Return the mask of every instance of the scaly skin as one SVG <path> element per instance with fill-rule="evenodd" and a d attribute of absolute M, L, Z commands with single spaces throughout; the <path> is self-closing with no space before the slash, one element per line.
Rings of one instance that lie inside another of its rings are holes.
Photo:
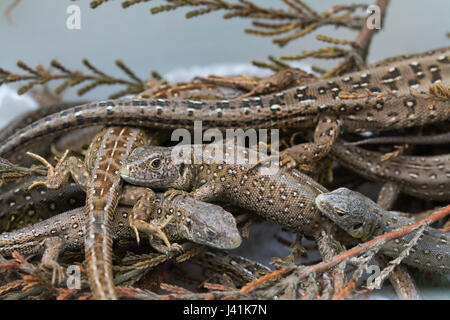
<path fill-rule="evenodd" d="M 242 127 L 265 128 L 303 128 L 316 127 L 314 142 L 294 147 L 288 154 L 293 155 L 301 162 L 314 161 L 326 154 L 342 129 L 349 132 L 384 130 L 392 130 L 449 120 L 449 98 L 428 93 L 429 85 L 439 83 L 446 88 L 450 86 L 450 77 L 449 48 L 442 48 L 410 58 L 396 59 L 390 63 L 362 71 L 331 79 L 315 81 L 306 85 L 286 90 L 280 93 L 251 98 L 241 98 L 229 100 L 207 100 L 197 101 L 170 99 L 125 99 L 86 104 L 57 113 L 35 122 L 7 139 L 0 147 L 0 157 L 8 157 L 18 148 L 49 135 L 81 127 L 100 124 L 115 125 L 136 125 L 141 127 L 162 128 L 192 128 L 196 120 L 203 121 L 203 127 L 231 128 Z"/>
<path fill-rule="evenodd" d="M 57 190 L 49 190 L 44 187 L 39 187 L 27 190 L 28 186 L 34 182 L 42 180 L 43 176 L 25 178 L 21 181 L 10 185 L 0 194 L 0 224 L 2 232 L 14 230 L 32 225 L 84 204 L 86 199 L 85 190 L 79 185 L 72 183 L 62 186 Z M 214 230 L 214 223 L 219 230 L 222 226 L 225 233 L 229 228 L 224 223 L 233 224 L 227 220 L 230 215 L 225 210 L 220 217 L 220 207 L 198 201 L 188 198 L 177 197 L 171 200 L 167 199 L 163 199 L 161 194 L 156 196 L 156 204 L 160 208 L 169 206 L 183 208 L 190 211 L 194 216 L 194 209 L 203 211 L 210 210 L 209 216 L 200 212 L 196 214 L 192 220 L 196 221 L 200 218 L 205 218 L 210 217 L 213 221 L 200 221 L 199 226 L 206 225 L 213 225 L 211 231 L 216 232 L 217 240 L 211 239 L 211 241 L 222 241 L 223 248 L 227 248 L 231 247 L 231 243 L 226 237 L 235 238 L 233 232 L 228 235 L 223 233 L 219 234 Z M 119 200 L 119 205 L 134 206 L 145 192 L 145 188 L 128 185 L 124 185 Z M 204 239 L 206 239 L 206 232 L 196 232 Z M 201 239 L 192 239 L 196 235 L 192 235 L 191 240 L 200 244 Z M 217 243 L 211 245 L 217 247 L 222 246 Z M 152 215 L 155 215 L 157 209 L 153 209 Z M 195 226 L 191 226 L 190 229 L 195 230 Z M 173 235 L 168 238 L 175 238 Z M 164 209 L 166 212 L 169 208 Z"/>
<path fill-rule="evenodd" d="M 57 105 L 53 105 L 49 106 L 41 107 L 35 110 L 31 110 L 20 115 L 13 119 L 7 126 L 3 127 L 0 131 L 0 141 L 7 139 L 7 138 L 20 130 L 36 121 L 54 113 L 76 106 L 76 105 L 80 103 L 70 102 L 72 103 L 64 103 Z"/>
<path fill-rule="evenodd" d="M 189 260 L 189 261 L 213 270 L 222 274 L 226 274 L 241 285 L 244 285 L 249 282 L 257 279 L 273 271 L 271 269 L 255 261 L 253 261 L 241 256 L 235 255 L 225 251 L 209 249 Z"/>
<path fill-rule="evenodd" d="M 63 160 L 54 168 L 47 164 L 49 171 L 47 180 L 32 185 L 44 184 L 50 189 L 57 189 L 68 180 L 70 175 L 80 185 L 86 189 L 86 212 L 87 218 L 85 247 L 88 273 L 91 287 L 95 299 L 117 299 L 112 277 L 111 255 L 112 247 L 112 236 L 110 232 L 110 226 L 114 211 L 117 205 L 122 184 L 119 172 L 119 168 L 134 148 L 150 144 L 150 138 L 144 131 L 137 128 L 119 127 L 107 127 L 98 134 L 89 147 L 84 163 L 74 156 Z M 150 213 L 154 194 L 151 190 L 147 190 L 142 195 L 141 199 L 136 203 L 133 218 L 140 221 L 147 219 Z M 141 223 L 135 228 L 140 229 Z M 148 227 L 147 222 L 143 225 Z"/>
<path fill-rule="evenodd" d="M 198 147 L 203 157 L 199 163 L 195 163 L 195 155 L 191 165 L 172 160 L 172 148 L 156 147 L 137 148 L 133 151 L 121 170 L 123 179 L 132 184 L 147 186 L 158 189 L 175 188 L 182 192 L 186 190 L 194 190 L 190 193 L 195 199 L 205 201 L 217 200 L 228 202 L 249 210 L 288 229 L 313 239 L 317 242 L 319 251 L 324 261 L 332 259 L 338 253 L 336 227 L 322 215 L 315 205 L 314 200 L 317 195 L 328 191 L 311 178 L 295 170 L 276 169 L 266 158 L 262 157 L 255 159 L 252 150 L 238 147 L 234 152 L 240 162 L 218 161 L 211 155 L 215 146 L 211 145 L 183 146 L 191 150 Z M 335 290 L 343 283 L 342 274 L 339 268 L 332 271 L 333 282 Z M 234 146 L 226 146 L 222 153 L 225 157 L 233 151 Z M 262 160 L 257 165 L 253 160 Z"/>
<path fill-rule="evenodd" d="M 85 204 L 86 196 L 82 189 L 75 183 L 70 183 L 58 190 L 51 190 L 42 186 L 28 190 L 28 186 L 37 181 L 41 180 L 46 177 L 41 176 L 24 178 L 18 182 L 9 184 L 1 189 L 0 196 L 0 232 L 4 232 L 13 230 L 42 221 L 55 215 L 83 205 Z"/>
<path fill-rule="evenodd" d="M 410 220 L 399 215 L 394 212 L 384 210 L 371 200 L 360 193 L 344 188 L 340 188 L 331 192 L 318 195 L 316 199 L 317 206 L 324 214 L 352 236 L 365 241 L 371 238 L 406 226 L 412 224 Z M 424 270 L 441 272 L 442 273 L 450 273 L 450 239 L 449 234 L 429 227 L 427 227 L 422 236 L 417 243 L 411 250 L 409 255 L 403 261 L 404 263 Z M 384 254 L 391 257 L 397 257 L 406 243 L 410 242 L 414 235 L 410 233 L 402 238 L 389 241 L 383 247 L 380 251 Z"/>
<path fill-rule="evenodd" d="M 401 144 L 443 144 L 450 143 L 450 132 L 446 132 L 446 133 L 430 135 L 431 136 L 391 136 L 370 138 L 347 144 L 351 145 L 374 144 L 390 144 L 394 143 Z"/>
<path fill-rule="evenodd" d="M 4 141 L 14 134 L 18 132 L 34 122 L 44 118 L 52 114 L 74 107 L 80 103 L 71 102 L 69 103 L 63 103 L 56 105 L 44 106 L 37 108 L 39 109 L 29 111 L 20 115 L 14 119 L 6 126 L 0 130 L 0 141 Z M 54 139 L 39 139 L 38 143 L 33 143 L 27 147 L 26 151 L 30 151 L 45 156 L 49 155 L 48 151 L 51 144 Z M 24 156 L 24 152 L 16 152 L 8 158 L 12 163 L 28 166 L 31 164 L 31 158 Z M 74 150 L 73 146 L 70 150 Z"/>
<path fill-rule="evenodd" d="M 205 148 L 209 148 L 213 145 L 191 145 L 187 147 L 191 150 L 195 147 L 203 148 L 201 163 L 197 164 L 187 164 L 175 162 L 171 155 L 173 148 L 151 146 L 143 148 L 137 148 L 132 152 L 121 170 L 122 178 L 129 183 L 159 189 L 175 188 L 181 190 L 193 190 L 191 194 L 198 200 L 209 201 L 213 200 L 228 201 L 240 207 L 250 210 L 291 230 L 304 232 L 308 236 L 317 237 L 321 230 L 326 228 L 328 222 L 315 207 L 314 200 L 317 195 L 328 191 L 312 179 L 296 170 L 288 171 L 281 169 L 273 174 L 264 171 L 268 164 L 261 164 L 255 167 L 249 161 L 249 157 L 252 153 L 251 149 L 237 147 L 235 154 L 241 153 L 245 162 L 241 164 L 215 163 L 211 154 L 206 152 Z M 231 152 L 227 145 L 223 152 Z"/>
<path fill-rule="evenodd" d="M 138 129 L 123 127 L 110 127 L 101 132 L 94 141 L 88 152 L 87 161 L 87 166 L 90 170 L 90 179 L 87 187 L 86 210 L 87 221 L 86 225 L 85 248 L 90 285 L 95 299 L 117 299 L 113 281 L 111 257 L 112 247 L 111 221 L 117 205 L 122 183 L 117 171 L 121 164 L 135 147 L 148 144 L 148 138 L 145 133 Z M 98 143 L 98 150 L 94 147 L 96 139 Z"/>
<path fill-rule="evenodd" d="M 330 153 L 333 158 L 342 165 L 347 168 L 370 180 L 379 181 L 392 182 L 396 184 L 402 192 L 423 199 L 428 199 L 440 201 L 446 201 L 450 200 L 450 154 L 430 156 L 399 156 L 383 161 L 381 161 L 383 154 L 375 151 L 369 151 L 356 146 L 342 144 L 339 141 L 332 146 Z"/>
<path fill-rule="evenodd" d="M 170 240 L 189 240 L 199 244 L 206 245 L 222 249 L 232 249 L 238 247 L 242 241 L 233 216 L 228 212 L 216 205 L 201 202 L 189 197 L 177 196 L 172 199 L 166 199 L 162 193 L 156 196 L 157 201 L 149 218 L 149 222 L 155 225 L 161 225 Z M 27 256 L 43 253 L 42 265 L 53 269 L 60 281 L 62 276 L 62 270 L 56 262 L 59 253 L 66 249 L 79 249 L 84 245 L 85 239 L 86 213 L 85 208 L 81 207 L 58 215 L 28 227 L 9 233 L 0 234 L 0 255 L 9 256 L 15 251 Z M 125 238 L 132 239 L 136 236 L 129 224 L 129 218 L 132 214 L 132 208 L 121 206 L 116 209 L 112 219 L 111 228 L 113 239 L 121 239 Z"/>

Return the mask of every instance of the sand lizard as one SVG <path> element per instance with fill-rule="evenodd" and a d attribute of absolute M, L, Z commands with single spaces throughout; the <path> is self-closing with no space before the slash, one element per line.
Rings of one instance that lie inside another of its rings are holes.
<path fill-rule="evenodd" d="M 213 153 L 206 151 L 213 145 L 187 145 L 189 151 L 199 146 L 203 156 L 201 163 L 196 164 L 192 160 L 192 164 L 178 163 L 172 157 L 173 147 L 162 147 L 150 146 L 133 150 L 121 169 L 122 178 L 129 183 L 157 189 L 173 188 L 188 191 L 192 190 L 191 195 L 198 200 L 209 201 L 213 200 L 228 201 L 240 207 L 248 209 L 291 230 L 302 231 L 305 235 L 317 237 L 321 228 L 326 228 L 327 221 L 315 207 L 314 200 L 317 195 L 328 191 L 311 178 L 295 170 L 288 171 L 283 169 L 278 170 L 269 174 L 263 171 L 268 168 L 266 163 L 256 167 L 250 162 L 253 150 L 225 144 L 223 151 L 224 155 L 235 147 L 234 156 L 240 154 L 244 162 L 237 164 L 216 162 Z"/>
<path fill-rule="evenodd" d="M 340 188 L 331 192 L 318 195 L 316 199 L 317 207 L 327 216 L 347 232 L 354 237 L 365 241 L 371 238 L 396 229 L 412 224 L 412 221 L 394 212 L 384 210 L 371 200 L 365 196 L 357 192 L 344 188 Z M 410 254 L 403 260 L 404 263 L 421 269 L 446 273 L 450 273 L 450 239 L 449 234 L 429 227 L 427 227 L 416 245 L 410 250 Z M 381 250 L 382 253 L 391 257 L 397 257 L 404 245 L 412 239 L 413 235 L 410 233 L 402 238 L 389 241 L 385 245 Z"/>
<path fill-rule="evenodd" d="M 82 189 L 75 183 L 72 182 L 57 190 L 51 190 L 43 186 L 38 187 L 28 190 L 29 186 L 36 181 L 42 180 L 45 176 L 34 176 L 21 179 L 20 181 L 8 184 L 0 189 L 0 232 L 10 231 L 42 221 L 55 215 L 83 205 L 85 204 L 86 196 Z"/>
<path fill-rule="evenodd" d="M 235 147 L 234 156 L 241 161 L 220 163 L 211 151 L 211 145 L 182 146 L 189 149 L 200 147 L 203 158 L 200 163 L 185 164 L 174 160 L 171 155 L 173 147 L 155 147 L 137 148 L 133 151 L 121 170 L 122 178 L 129 183 L 159 189 L 175 188 L 182 192 L 191 191 L 190 195 L 199 200 L 228 202 L 253 212 L 280 225 L 286 229 L 315 240 L 318 245 L 318 249 L 324 261 L 328 261 L 338 254 L 340 247 L 337 243 L 336 239 L 347 241 L 344 235 L 336 234 L 337 228 L 332 222 L 322 215 L 315 205 L 314 200 L 317 195 L 328 190 L 308 176 L 294 169 L 290 170 L 282 168 L 278 170 L 270 163 L 262 163 L 256 166 L 252 162 L 266 159 L 263 157 L 255 159 L 252 154 L 256 150 L 226 145 L 222 155 L 232 154 Z M 339 267 L 331 271 L 335 291 L 341 285 L 343 274 Z M 197 151 L 193 151 L 194 159 Z"/>
<path fill-rule="evenodd" d="M 307 176 L 295 170 L 288 171 L 283 169 L 274 174 L 268 175 L 262 174 L 260 166 L 255 168 L 246 164 L 209 164 L 208 156 L 204 157 L 202 164 L 182 164 L 177 166 L 173 161 L 171 148 L 153 147 L 138 148 L 133 151 L 122 170 L 123 179 L 131 183 L 158 188 L 170 187 L 194 191 L 190 192 L 196 199 L 209 200 L 229 201 L 241 207 L 249 209 L 262 216 L 280 224 L 287 229 L 300 232 L 307 236 L 312 237 L 320 244 L 320 235 L 324 230 L 332 235 L 331 239 L 337 235 L 330 225 L 329 221 L 324 219 L 319 213 L 315 203 L 311 198 L 327 192 L 325 188 Z M 397 268 L 390 278 L 397 290 L 402 283 L 402 277 L 408 274 Z M 399 290 L 400 294 L 405 295 L 405 291 L 410 292 L 406 290 Z M 153 162 L 157 159 L 159 165 L 155 167 Z M 329 258 L 321 252 L 325 259 Z"/>
<path fill-rule="evenodd" d="M 395 183 L 402 192 L 423 199 L 430 199 L 440 201 L 446 201 L 450 200 L 450 154 L 427 156 L 398 156 L 382 162 L 383 154 L 379 152 L 366 150 L 356 146 L 346 145 L 339 141 L 332 146 L 330 153 L 331 157 L 345 167 L 370 180 L 381 181 L 387 181 Z"/>
<path fill-rule="evenodd" d="M 242 241 L 233 216 L 219 206 L 198 201 L 190 197 L 177 196 L 172 199 L 165 198 L 163 194 L 157 194 L 156 203 L 151 214 L 148 218 L 150 222 L 156 225 L 162 225 L 165 232 L 170 240 L 189 240 L 199 244 L 206 245 L 222 249 L 232 249 L 238 247 Z M 43 253 L 42 266 L 47 267 L 53 270 L 53 282 L 57 276 L 60 283 L 63 275 L 62 269 L 56 261 L 59 254 L 66 249 L 79 249 L 84 245 L 86 220 L 85 208 L 81 207 L 63 213 L 43 221 L 16 231 L 0 234 L 0 255 L 9 256 L 15 251 L 27 256 Z M 113 239 L 135 238 L 135 234 L 129 224 L 129 217 L 132 213 L 131 207 L 119 206 L 114 213 L 111 226 Z"/>
<path fill-rule="evenodd" d="M 68 180 L 69 176 L 86 189 L 86 235 L 85 248 L 90 285 L 96 299 L 117 299 L 113 283 L 111 261 L 112 241 L 110 227 L 114 211 L 119 199 L 122 182 L 119 172 L 120 167 L 129 154 L 135 147 L 148 145 L 152 139 L 141 129 L 129 127 L 106 127 L 95 137 L 88 150 L 84 163 L 76 157 L 62 158 L 54 168 L 44 159 L 34 154 L 29 154 L 42 162 L 48 167 L 48 179 L 31 184 L 30 189 L 40 184 L 52 189 L 57 189 Z M 154 201 L 154 194 L 151 190 L 147 189 L 142 192 L 141 197 L 137 202 L 130 217 L 136 230 L 150 232 L 151 226 L 155 232 L 159 229 L 146 222 Z"/>
<path fill-rule="evenodd" d="M 9 137 L 34 122 L 44 118 L 54 113 L 60 112 L 66 109 L 77 106 L 81 103 L 71 102 L 67 103 L 63 103 L 55 105 L 42 106 L 35 110 L 32 110 L 19 115 L 0 130 L 0 141 L 4 141 Z M 51 139 L 41 139 L 36 143 L 31 144 L 26 151 L 31 151 L 47 157 L 49 148 L 53 140 L 54 142 L 59 137 L 51 137 Z M 29 157 L 25 156 L 25 152 L 17 152 L 7 159 L 16 164 L 26 165 L 30 165 L 32 161 Z M 89 129 L 80 129 L 84 131 Z M 75 148 L 71 148 L 72 151 Z M 97 130 L 94 134 L 99 131 Z"/>
<path fill-rule="evenodd" d="M 221 275 L 226 274 L 240 285 L 244 285 L 249 282 L 254 280 L 273 271 L 266 266 L 258 262 L 221 250 L 209 248 L 209 249 L 190 259 L 189 261 L 220 273 Z"/>
<path fill-rule="evenodd" d="M 184 127 L 192 128 L 195 120 L 202 121 L 203 127 L 231 128 L 242 127 L 265 128 L 280 128 L 284 127 L 299 128 L 315 127 L 314 143 L 308 143 L 293 147 L 288 153 L 301 161 L 309 161 L 318 159 L 327 153 L 342 129 L 348 132 L 355 132 L 375 130 L 391 130 L 449 120 L 449 96 L 437 96 L 428 92 L 429 86 L 438 83 L 444 91 L 450 86 L 450 49 L 447 47 L 409 57 L 387 60 L 369 69 L 339 77 L 316 81 L 275 94 L 271 94 L 259 97 L 224 100 L 204 100 L 199 101 L 172 99 L 134 99 L 112 100 L 96 103 L 90 103 L 65 110 L 35 122 L 11 136 L 0 147 L 0 156 L 7 157 L 17 148 L 43 137 L 75 128 L 98 124 L 135 126 L 170 129 Z"/>

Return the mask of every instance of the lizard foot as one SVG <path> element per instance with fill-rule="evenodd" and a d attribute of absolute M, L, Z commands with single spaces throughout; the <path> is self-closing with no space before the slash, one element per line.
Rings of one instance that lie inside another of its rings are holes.
<path fill-rule="evenodd" d="M 192 196 L 190 193 L 182 190 L 173 189 L 169 189 L 164 193 L 164 197 L 168 199 L 167 200 L 171 201 L 172 200 L 177 196 L 180 195 L 184 195 L 182 196 L 188 197 Z"/>
<path fill-rule="evenodd" d="M 56 170 L 58 169 L 66 158 L 70 150 L 66 150 L 66 151 L 60 159 L 55 167 L 52 166 L 47 160 L 40 156 L 31 152 L 27 152 L 26 154 L 35 159 L 39 161 L 44 165 L 47 167 L 47 178 L 46 180 L 42 180 L 35 182 L 28 187 L 28 191 L 40 185 L 44 185 L 48 188 L 54 188 L 52 182 L 51 184 L 52 179 L 55 175 Z"/>
<path fill-rule="evenodd" d="M 159 252 L 163 253 L 167 255 L 175 254 L 179 253 L 183 251 L 183 247 L 176 243 L 170 243 L 166 235 L 162 230 L 174 219 L 175 219 L 175 215 L 167 215 L 163 212 L 170 212 L 170 207 L 163 207 L 162 209 L 163 215 L 155 219 L 151 220 L 151 222 L 145 224 L 146 232 L 149 237 L 151 246 Z M 156 234 L 156 238 L 153 236 Z"/>
<path fill-rule="evenodd" d="M 183 252 L 183 247 L 177 243 L 173 243 L 169 246 L 167 246 L 159 241 L 159 239 L 150 239 L 150 243 L 152 247 L 160 253 L 165 255 L 169 257 L 173 255 L 176 255 Z"/>
<path fill-rule="evenodd" d="M 176 254 L 183 252 L 184 249 L 183 248 L 180 244 L 176 243 L 172 243 L 170 247 L 166 248 L 168 249 L 167 254 L 173 253 Z"/>
<path fill-rule="evenodd" d="M 54 284 L 61 284 L 65 278 L 64 271 L 63 267 L 62 267 L 55 261 L 51 259 L 47 259 L 43 258 L 41 262 L 40 267 L 41 269 L 46 268 L 52 270 L 52 278 L 51 283 Z"/>
<path fill-rule="evenodd" d="M 278 155 L 271 156 L 263 160 L 260 160 L 251 166 L 249 170 L 253 170 L 260 166 L 263 166 L 269 164 L 272 160 L 275 164 L 278 163 L 280 168 L 284 168 L 289 170 L 297 167 L 297 162 L 293 157 L 286 153 L 282 152 Z"/>
<path fill-rule="evenodd" d="M 289 170 L 297 167 L 297 161 L 292 156 L 287 153 L 283 152 L 281 152 L 280 161 L 280 167 L 283 167 Z"/>
<path fill-rule="evenodd" d="M 132 227 L 136 234 L 138 245 L 140 242 L 139 231 L 144 233 L 148 235 L 150 239 L 154 238 L 155 236 L 163 242 L 166 247 L 170 247 L 171 243 L 166 235 L 162 230 L 170 221 L 173 216 L 168 219 L 163 224 L 157 225 L 147 222 L 143 220 L 135 220 L 130 215 L 130 226 Z M 153 247 L 153 243 L 151 240 L 151 244 Z M 156 250 L 160 251 L 157 247 Z"/>

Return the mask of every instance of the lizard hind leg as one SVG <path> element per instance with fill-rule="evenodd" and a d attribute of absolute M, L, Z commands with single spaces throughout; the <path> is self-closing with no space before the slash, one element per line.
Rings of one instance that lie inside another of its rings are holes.
<path fill-rule="evenodd" d="M 265 151 L 259 154 L 267 153 L 267 150 L 270 150 L 270 155 L 263 159 L 259 160 L 250 167 L 250 171 L 255 169 L 261 166 L 268 165 L 272 165 L 281 167 L 289 170 L 296 167 L 297 163 L 293 157 L 288 154 L 284 152 L 280 152 L 272 147 L 272 144 L 267 144 L 263 142 L 259 142 L 258 147 L 259 148 L 256 152 L 260 152 L 259 150 Z"/>
<path fill-rule="evenodd" d="M 54 167 L 45 159 L 38 155 L 27 151 L 27 155 L 28 155 L 36 159 L 42 163 L 48 168 L 47 179 L 38 181 L 30 185 L 27 190 L 29 190 L 38 186 L 43 185 L 50 189 L 58 189 L 68 181 L 69 175 L 73 178 L 75 182 L 84 188 L 87 186 L 89 178 L 89 172 L 82 161 L 75 157 L 71 157 L 67 158 L 68 150 L 67 150 L 62 157 Z"/>
<path fill-rule="evenodd" d="M 183 190 L 175 189 L 169 189 L 164 193 L 164 197 L 168 200 L 170 201 L 172 200 L 179 195 L 186 196 L 191 196 L 191 193 L 188 192 Z"/>
<path fill-rule="evenodd" d="M 61 284 L 64 279 L 64 273 L 63 269 L 56 260 L 58 257 L 63 245 L 63 240 L 58 237 L 52 237 L 44 240 L 44 244 L 45 250 L 41 260 L 40 267 L 45 268 L 52 270 L 52 284 L 56 283 Z"/>
<path fill-rule="evenodd" d="M 283 157 L 287 158 L 289 162 L 296 161 L 298 165 L 311 163 L 319 160 L 328 154 L 332 146 L 337 139 L 339 135 L 342 122 L 339 117 L 324 115 L 320 117 L 314 133 L 314 141 L 310 143 L 302 143 L 289 148 L 282 151 Z"/>

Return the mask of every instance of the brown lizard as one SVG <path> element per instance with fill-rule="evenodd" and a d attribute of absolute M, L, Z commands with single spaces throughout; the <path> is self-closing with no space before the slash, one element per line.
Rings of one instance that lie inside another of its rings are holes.
<path fill-rule="evenodd" d="M 410 220 L 394 212 L 384 210 L 371 200 L 358 192 L 352 191 L 346 188 L 340 188 L 331 192 L 318 195 L 316 199 L 317 207 L 327 216 L 347 232 L 354 237 L 364 241 L 381 234 L 412 224 Z M 403 261 L 404 263 L 421 269 L 446 273 L 450 273 L 450 237 L 447 233 L 428 227 L 424 231 L 423 235 L 414 247 L 410 249 L 410 253 Z M 389 241 L 382 247 L 381 252 L 391 257 L 397 257 L 405 245 L 412 239 L 414 235 L 410 233 L 402 238 Z"/>
<path fill-rule="evenodd" d="M 207 250 L 189 260 L 191 262 L 205 267 L 220 273 L 221 275 L 226 274 L 240 285 L 244 285 L 249 282 L 257 279 L 267 274 L 272 272 L 272 270 L 266 266 L 255 261 L 221 250 L 210 249 Z"/>
<path fill-rule="evenodd" d="M 86 189 L 86 235 L 85 247 L 90 285 L 96 299 L 117 299 L 113 283 L 111 260 L 112 241 L 110 227 L 114 211 L 118 203 L 122 182 L 119 172 L 120 167 L 132 150 L 138 146 L 144 146 L 149 144 L 151 140 L 147 133 L 137 128 L 121 127 L 107 127 L 98 134 L 89 147 L 84 163 L 76 157 L 61 158 L 55 168 L 42 157 L 29 153 L 48 167 L 48 179 L 31 184 L 30 188 L 40 185 L 44 185 L 50 189 L 57 189 L 68 180 L 69 176 Z M 146 222 L 153 203 L 154 194 L 151 190 L 147 189 L 142 192 L 141 197 L 134 207 L 132 218 L 132 223 L 136 230 L 147 232 L 154 231 L 156 227 L 150 225 Z"/>
<path fill-rule="evenodd" d="M 183 147 L 192 154 L 187 154 L 187 160 L 192 163 L 179 162 L 173 157 L 174 147 L 162 147 L 152 146 L 134 149 L 120 170 L 122 178 L 128 183 L 158 189 L 174 188 L 181 190 L 192 190 L 191 195 L 198 200 L 209 201 L 213 200 L 228 201 L 238 206 L 255 212 L 291 230 L 302 231 L 309 236 L 318 236 L 321 228 L 325 228 L 327 220 L 323 217 L 315 207 L 314 200 L 317 195 L 328 191 L 312 179 L 296 170 L 289 171 L 282 169 L 271 171 L 266 164 L 255 167 L 251 162 L 258 153 L 254 150 L 231 145 L 223 145 L 223 154 L 234 154 L 233 161 L 223 162 L 209 149 L 214 145 L 188 145 Z M 197 164 L 194 160 L 196 148 L 201 151 L 202 157 Z M 242 162 L 237 164 L 236 160 L 238 156 L 242 157 Z"/>
<path fill-rule="evenodd" d="M 202 121 L 203 127 L 231 128 L 242 127 L 265 128 L 279 128 L 283 127 L 302 128 L 315 127 L 314 143 L 308 143 L 293 147 L 286 153 L 301 162 L 316 160 L 326 154 L 342 129 L 348 132 L 383 130 L 391 130 L 449 120 L 449 98 L 446 93 L 450 80 L 449 48 L 442 48 L 415 56 L 394 60 L 366 70 L 349 74 L 341 77 L 319 80 L 275 94 L 271 94 L 259 97 L 224 100 L 213 100 L 197 101 L 173 99 L 134 99 L 112 100 L 96 103 L 91 103 L 68 109 L 35 122 L 8 138 L 0 147 L 0 156 L 9 157 L 13 150 L 43 137 L 72 129 L 96 124 L 119 125 L 131 125 L 156 128 L 174 128 L 187 127 L 192 128 L 195 120 Z M 427 91 L 432 84 L 437 86 L 431 93 Z"/>
<path fill-rule="evenodd" d="M 58 190 L 50 190 L 43 186 L 38 187 L 28 190 L 28 188 L 31 184 L 44 178 L 42 175 L 35 177 L 28 177 L 16 182 L 7 185 L 0 189 L 0 232 L 10 231 L 19 228 L 36 223 L 68 210 L 81 206 L 85 204 L 86 196 L 82 189 L 75 183 L 70 183 Z"/>
<path fill-rule="evenodd" d="M 426 136 L 394 136 L 378 137 L 370 138 L 354 142 L 348 143 L 346 144 L 350 145 L 375 144 L 390 144 L 394 143 L 401 144 L 445 144 L 450 143 L 450 132 L 445 132 L 445 133 Z"/>
<path fill-rule="evenodd" d="M 331 156 L 343 166 L 359 174 L 370 180 L 391 182 L 399 187 L 400 191 L 410 195 L 424 199 L 430 199 L 440 201 L 446 201 L 450 200 L 450 154 L 427 156 L 400 156 L 392 158 L 386 161 L 382 161 L 382 153 L 374 151 L 369 151 L 356 146 L 346 145 L 338 141 L 331 148 Z"/>
<path fill-rule="evenodd" d="M 312 198 L 322 193 L 327 192 L 325 188 L 307 176 L 302 174 L 296 170 L 287 171 L 283 169 L 273 174 L 264 174 L 261 167 L 254 167 L 248 163 L 248 157 L 244 164 L 221 164 L 214 163 L 213 158 L 203 152 L 202 164 L 176 164 L 172 156 L 172 148 L 154 147 L 136 148 L 130 156 L 122 170 L 122 177 L 130 183 L 158 188 L 164 188 L 171 187 L 183 190 L 194 190 L 190 193 L 196 198 L 206 201 L 212 200 L 229 201 L 239 206 L 250 210 L 281 225 L 287 229 L 293 230 L 314 238 L 318 243 L 321 250 L 320 243 L 325 239 L 321 238 L 323 230 L 336 237 L 335 233 L 329 222 L 321 216 Z M 391 277 L 391 281 L 402 296 L 407 296 L 404 289 L 398 287 L 410 284 L 403 278 L 408 276 L 404 270 L 397 270 Z M 410 285 L 411 289 L 407 293 L 416 298 L 414 286 Z M 240 149 L 244 152 L 250 153 L 249 149 Z M 321 251 L 322 255 L 326 258 L 326 253 Z"/>
<path fill-rule="evenodd" d="M 86 246 L 88 258 L 88 270 L 90 273 L 90 279 L 96 298 L 103 299 L 115 298 L 114 290 L 111 284 L 110 270 L 111 268 L 109 260 L 110 252 L 110 247 L 108 239 L 102 240 L 109 237 L 108 232 L 108 221 L 106 221 L 93 231 L 91 236 L 97 237 L 99 240 L 86 241 Z M 96 215 L 88 209 L 95 205 L 100 208 L 104 206 L 104 212 L 106 217 L 99 217 L 105 220 L 110 216 L 119 195 L 120 177 L 116 175 L 106 172 L 105 174 L 106 178 L 102 181 L 93 176 L 89 182 L 91 188 L 91 192 L 88 191 L 87 204 L 87 215 Z M 79 160 L 73 157 L 64 162 L 60 162 L 57 166 L 57 171 L 53 172 L 53 168 L 40 157 L 36 157 L 47 165 L 50 170 L 49 180 L 44 182 L 46 186 L 52 188 L 58 188 L 66 180 L 69 173 L 70 172 L 77 182 L 82 184 L 86 187 L 85 183 L 89 173 L 83 167 Z M 97 161 L 97 158 L 105 157 L 109 157 L 108 152 L 115 152 L 115 144 L 123 145 L 125 141 L 117 140 L 115 134 L 110 134 L 106 128 L 105 132 L 99 134 L 89 149 L 86 161 Z M 134 224 L 137 229 L 147 229 L 149 225 L 140 223 L 147 213 L 143 214 L 137 212 L 147 212 L 145 207 L 149 205 L 151 193 L 146 193 L 140 197 L 145 201 L 137 205 L 133 217 L 136 220 Z M 101 164 L 91 163 L 87 163 L 88 169 L 101 170 L 108 171 L 108 167 L 115 171 L 120 165 L 120 160 L 115 163 L 108 163 L 107 159 L 105 164 L 101 168 Z M 102 143 L 109 146 L 105 152 L 99 144 L 102 137 L 104 138 Z M 9 131 L 18 130 L 17 126 L 10 126 Z M 91 242 L 95 242 L 91 251 L 88 247 Z M 108 190 L 109 194 L 102 194 L 103 189 Z M 122 155 L 117 151 L 117 156 L 119 160 Z M 99 218 L 91 217 L 88 221 Z M 90 264 L 98 264 L 98 266 L 93 266 Z M 129 130 L 123 127 L 123 131 Z M 129 129 L 137 132 L 137 129 Z M 131 148 L 135 146 L 131 143 Z M 97 185 L 97 190 L 93 187 Z M 93 256 L 89 260 L 89 255 Z M 88 224 L 88 233 L 89 229 L 90 224 Z M 96 191 L 99 194 L 95 196 Z M 110 158 L 117 160 L 113 157 Z"/>
<path fill-rule="evenodd" d="M 148 217 L 151 224 L 161 226 L 170 240 L 189 240 L 199 244 L 210 246 L 222 249 L 232 249 L 238 247 L 242 241 L 233 216 L 219 206 L 199 201 L 192 198 L 179 195 L 171 199 L 165 198 L 163 194 L 157 194 L 156 202 L 152 212 Z M 53 269 L 53 283 L 56 275 L 60 283 L 63 277 L 62 269 L 57 262 L 58 255 L 65 249 L 79 249 L 84 245 L 85 239 L 86 213 L 84 207 L 71 210 L 25 228 L 9 233 L 0 233 L 0 255 L 9 256 L 15 251 L 27 256 L 43 253 L 41 266 Z M 131 207 L 119 206 L 114 213 L 111 226 L 111 232 L 113 239 L 121 239 L 125 238 L 132 239 L 136 236 L 129 223 L 129 218 L 132 214 Z M 161 245 L 156 241 L 150 241 L 151 245 L 157 248 Z"/>
<path fill-rule="evenodd" d="M 46 106 L 40 107 L 35 110 L 31 110 L 19 115 L 11 121 L 5 127 L 1 128 L 0 133 L 0 141 L 3 141 L 11 135 L 30 124 L 49 115 L 75 106 L 80 103 L 71 102 L 69 103 L 64 103 Z"/>
<path fill-rule="evenodd" d="M 40 106 L 37 110 L 32 110 L 24 113 L 15 118 L 6 126 L 0 130 L 0 141 L 3 141 L 15 133 L 18 132 L 35 121 L 42 119 L 50 115 L 78 105 L 81 103 L 71 102 L 67 103 Z M 27 147 L 26 151 L 30 151 L 36 153 L 47 156 L 49 148 L 53 140 L 57 140 L 58 137 L 52 137 L 52 139 L 40 139 L 37 143 L 33 143 Z M 7 159 L 16 164 L 26 165 L 27 166 L 31 164 L 32 160 L 28 157 L 26 157 L 24 152 L 16 152 Z M 70 150 L 74 150 L 74 147 L 72 143 Z M 79 130 L 90 130 L 88 128 Z M 94 135 L 98 132 L 98 128 L 94 134 Z"/>

